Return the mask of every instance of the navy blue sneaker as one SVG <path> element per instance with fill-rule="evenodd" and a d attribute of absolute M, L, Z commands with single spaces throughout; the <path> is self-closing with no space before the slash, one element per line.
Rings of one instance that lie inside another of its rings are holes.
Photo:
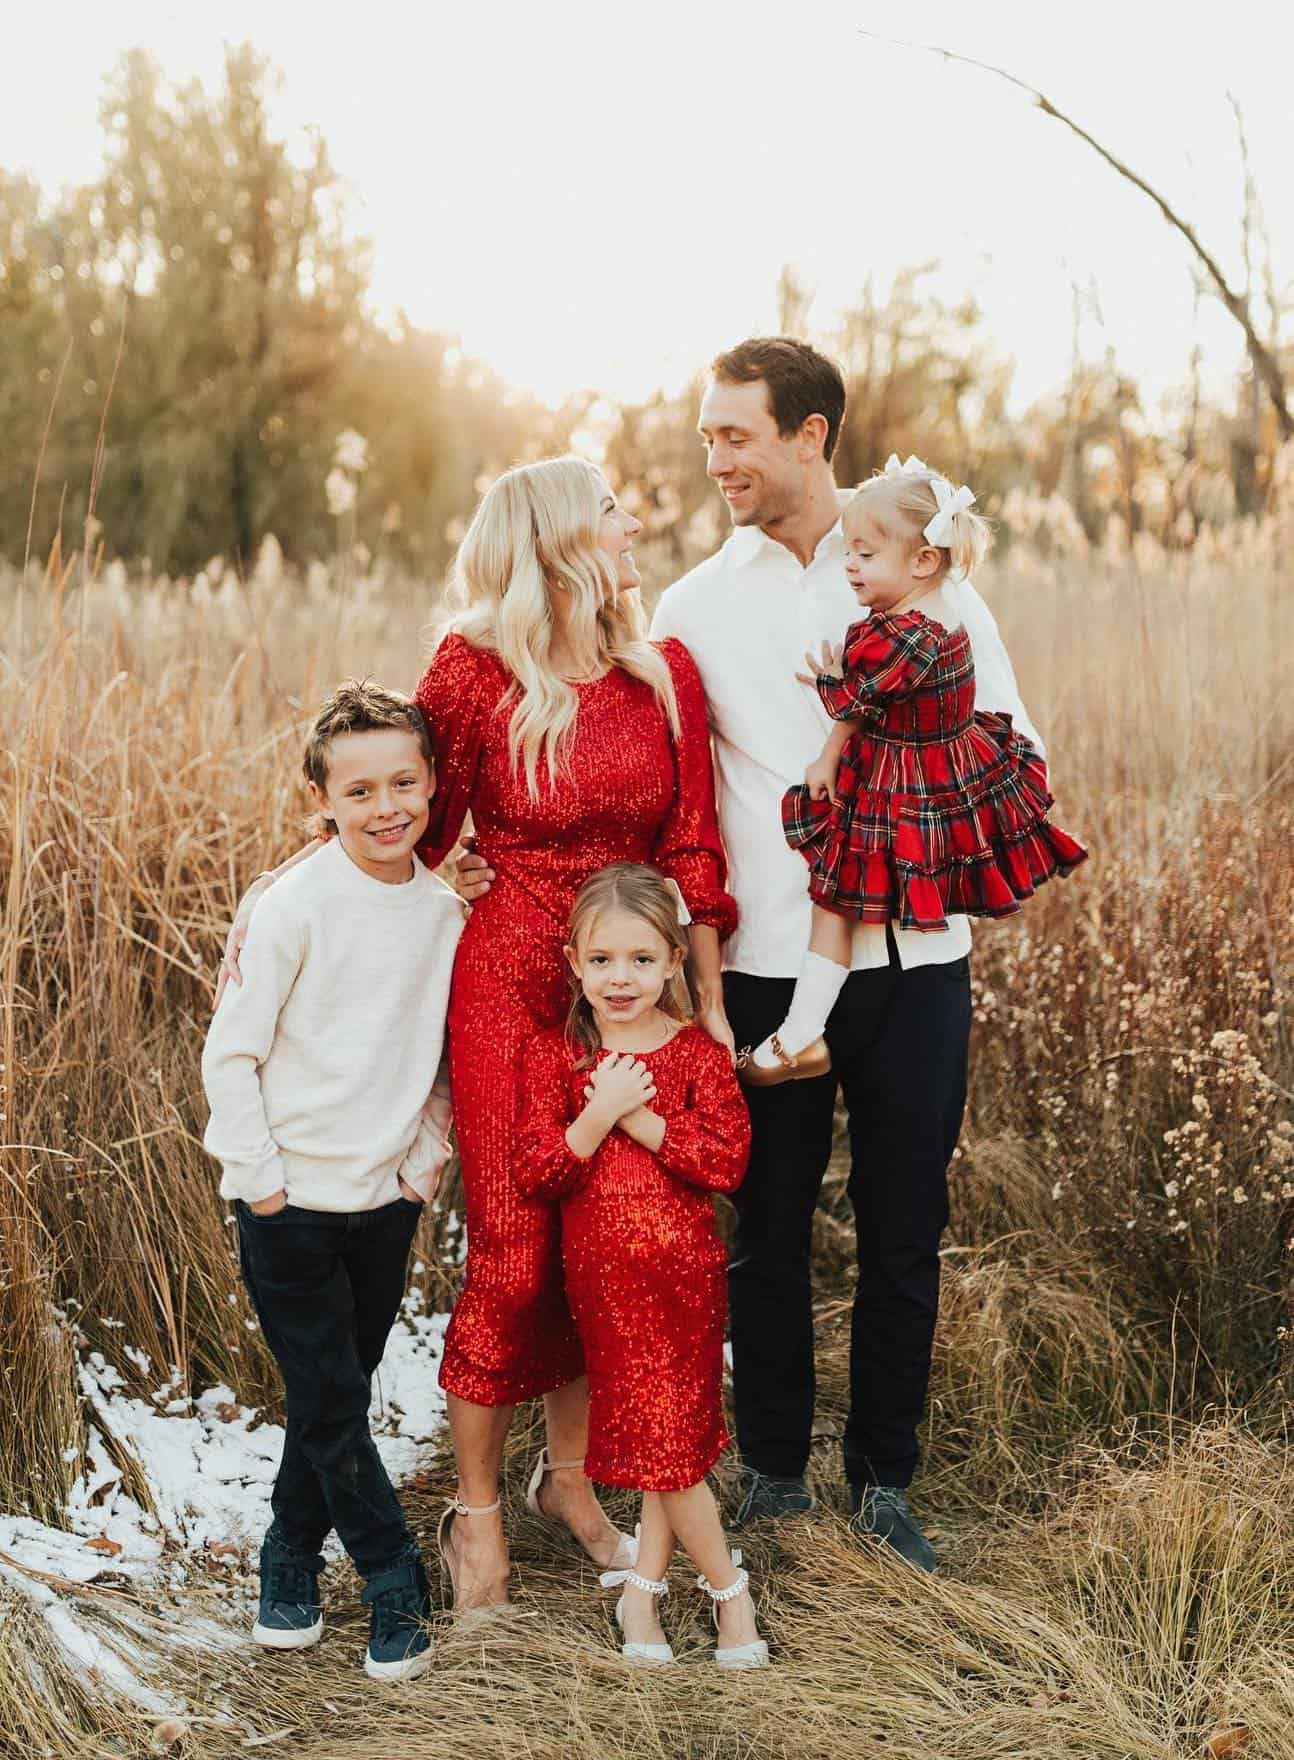
<path fill-rule="evenodd" d="M 420 1558 L 411 1556 L 369 1579 L 360 1599 L 371 1607 L 370 1637 L 364 1667 L 369 1678 L 387 1680 L 413 1680 L 428 1672 L 432 1645 L 426 1626 L 430 1611 L 427 1581 Z"/>
<path fill-rule="evenodd" d="M 875 1540 L 888 1547 L 915 1568 L 932 1573 L 937 1569 L 937 1556 L 910 1507 L 905 1490 L 900 1487 L 880 1485 L 852 1486 L 850 1497 L 852 1509 L 849 1528 L 855 1534 Z"/>
<path fill-rule="evenodd" d="M 262 1647 L 284 1650 L 299 1649 L 317 1645 L 323 1634 L 323 1615 L 317 1579 L 325 1564 L 322 1555 L 301 1553 L 270 1535 L 265 1538 L 260 1551 L 260 1601 L 252 1639 Z"/>

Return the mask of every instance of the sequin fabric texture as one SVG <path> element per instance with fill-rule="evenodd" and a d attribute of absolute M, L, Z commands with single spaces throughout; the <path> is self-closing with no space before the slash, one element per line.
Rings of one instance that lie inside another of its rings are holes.
<path fill-rule="evenodd" d="M 732 1192 L 744 1176 L 750 1145 L 750 1119 L 727 1052 L 690 1024 L 657 1051 L 638 1054 L 654 1077 L 657 1092 L 650 1109 L 667 1121 L 663 1142 L 655 1155 L 616 1128 L 591 1158 L 576 1159 L 565 1142 L 566 1128 L 583 1111 L 588 1073 L 560 1030 L 542 1035 L 526 1049 L 516 1178 L 523 1191 L 560 1198 L 566 1290 L 584 1349 L 590 1389 L 589 1439 L 585 1467 L 588 1477 L 607 1485 L 654 1491 L 683 1490 L 703 1479 L 727 1444 L 722 1407 L 722 1353 L 726 1303 L 726 1255 L 717 1231 L 711 1192 Z"/>
<path fill-rule="evenodd" d="M 564 1022 L 569 998 L 562 948 L 573 895 L 586 878 L 614 860 L 649 861 L 678 883 L 695 921 L 729 934 L 735 922 L 718 835 L 704 696 L 694 662 L 679 642 L 663 643 L 681 718 L 677 741 L 651 687 L 618 668 L 578 688 L 580 705 L 567 770 L 553 785 L 541 765 L 539 800 L 532 800 L 508 750 L 511 676 L 498 657 L 451 634 L 439 647 L 416 693 L 432 729 L 437 775 L 431 822 L 420 855 L 433 867 L 446 857 L 470 812 L 478 849 L 497 873 L 491 891 L 474 907 L 459 944 L 449 1011 L 452 1104 L 463 1172 L 468 1240 L 466 1280 L 447 1332 L 441 1386 L 474 1405 L 512 1404 L 561 1386 L 583 1372 L 583 1355 L 564 1289 L 558 1205 L 549 1198 L 524 1198 L 514 1181 L 521 1053 L 538 1032 Z"/>

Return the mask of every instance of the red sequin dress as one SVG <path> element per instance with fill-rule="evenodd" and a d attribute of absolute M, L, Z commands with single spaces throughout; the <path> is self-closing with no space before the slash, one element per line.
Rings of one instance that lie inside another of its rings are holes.
<path fill-rule="evenodd" d="M 489 893 L 474 907 L 459 943 L 449 1010 L 451 1092 L 464 1181 L 468 1243 L 466 1279 L 448 1330 L 440 1377 L 442 1386 L 471 1403 L 488 1406 L 516 1403 L 559 1387 L 583 1373 L 583 1355 L 564 1292 L 558 1206 L 549 1199 L 524 1199 L 514 1181 L 520 1058 L 537 1032 L 564 1022 L 569 1000 L 562 949 L 573 895 L 586 878 L 614 860 L 649 862 L 678 883 L 694 920 L 728 934 L 736 923 L 717 828 L 705 699 L 695 665 L 682 643 L 664 642 L 682 728 L 677 742 L 651 688 L 619 668 L 583 685 L 567 772 L 552 787 L 541 765 L 539 800 L 533 800 L 508 751 L 511 675 L 497 656 L 452 634 L 440 645 L 416 693 L 432 731 L 437 775 L 430 827 L 419 854 L 437 866 L 453 845 L 470 810 L 478 849 L 497 874 Z"/>
<path fill-rule="evenodd" d="M 1086 850 L 1045 816 L 1052 804 L 1044 759 L 1004 713 L 975 711 L 975 676 L 970 641 L 964 626 L 952 630 L 915 609 L 895 614 L 874 613 L 846 631 L 841 678 L 823 674 L 816 679 L 819 697 L 835 720 L 861 717 L 862 724 L 844 748 L 837 775 L 835 801 L 811 799 L 805 784 L 788 790 L 782 802 L 786 840 L 803 854 L 810 867 L 810 894 L 816 903 L 864 922 L 898 921 L 903 929 L 945 930 L 949 913 L 994 917 L 1010 915 L 1049 877 L 1068 874 L 1086 858 Z"/>
<path fill-rule="evenodd" d="M 654 1154 L 617 1128 L 588 1159 L 575 1158 L 564 1140 L 566 1129 L 584 1108 L 588 1074 L 561 1029 L 541 1035 L 528 1047 L 523 1064 L 523 1105 L 515 1178 L 522 1191 L 560 1199 L 566 1290 L 584 1348 L 590 1391 L 589 1441 L 584 1470 L 601 1484 L 650 1491 L 683 1490 L 703 1479 L 727 1444 L 722 1405 L 722 1356 L 726 1301 L 726 1254 L 718 1235 L 710 1193 L 732 1191 L 744 1176 L 750 1145 L 750 1119 L 727 1052 L 692 1024 L 654 1052 L 636 1054 L 652 1073 L 657 1089 L 650 1109 L 665 1119 L 665 1136 Z"/>

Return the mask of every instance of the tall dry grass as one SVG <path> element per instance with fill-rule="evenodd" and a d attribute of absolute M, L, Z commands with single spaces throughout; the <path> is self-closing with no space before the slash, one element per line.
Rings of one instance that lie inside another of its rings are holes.
<path fill-rule="evenodd" d="M 522 1525 L 518 1554 L 536 1615 L 480 1640 L 450 1638 L 439 1689 L 452 1692 L 453 1726 L 428 1735 L 426 1699 L 392 1699 L 367 1748 L 360 1734 L 374 1702 L 331 1662 L 310 1674 L 316 1714 L 302 1722 L 298 1673 L 238 1663 L 224 1690 L 261 1733 L 292 1723 L 302 1753 L 805 1754 L 1008 1755 L 1169 1755 L 1213 1717 L 1248 1714 L 1270 1753 L 1288 1752 L 1291 1626 L 1271 1584 L 1288 1548 L 1277 1514 L 1290 1489 L 1280 1376 L 1294 1173 L 1289 985 L 1294 939 L 1294 626 L 1291 521 L 1283 514 L 1180 555 L 1114 545 L 1101 554 L 1017 542 L 983 581 L 1052 754 L 1059 818 L 1093 845 L 1093 862 L 1007 923 L 977 933 L 972 1096 L 958 1160 L 923 1495 L 945 1530 L 953 1582 L 915 1586 L 825 1529 L 757 1549 L 782 1666 L 766 1681 L 721 1689 L 700 1670 L 673 1689 L 623 1673 L 583 1589 Z M 275 1380 L 241 1292 L 229 1229 L 202 1151 L 198 1059 L 223 930 L 241 885 L 300 839 L 299 743 L 313 705 L 341 675 L 364 672 L 412 686 L 436 593 L 424 584 L 345 571 L 289 572 L 271 545 L 245 580 L 216 565 L 194 583 L 62 568 L 0 579 L 3 911 L 0 962 L 4 1072 L 0 1217 L 0 1501 L 57 1520 L 83 1439 L 73 1373 L 78 1338 L 137 1381 L 126 1343 L 197 1388 L 218 1378 L 272 1408 Z M 843 1413 L 851 1225 L 837 1165 L 817 1225 L 822 1391 L 814 1474 L 828 1502 L 837 1497 L 834 1444 Z M 0 1620 L 0 1738 L 72 1753 L 70 1729 L 147 1742 L 136 1713 L 95 1711 L 72 1690 L 30 1722 L 3 1682 L 26 1640 L 13 1617 Z M 189 1751 L 232 1752 L 234 1736 L 203 1724 Z M 457 1271 L 446 1254 L 436 1275 L 448 1300 Z"/>

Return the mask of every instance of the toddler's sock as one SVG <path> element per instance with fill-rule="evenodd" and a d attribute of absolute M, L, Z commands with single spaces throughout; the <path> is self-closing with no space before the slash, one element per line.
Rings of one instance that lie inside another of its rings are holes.
<path fill-rule="evenodd" d="M 787 1016 L 777 1032 L 783 1051 L 789 1056 L 795 1056 L 824 1034 L 827 1021 L 850 969 L 811 950 L 804 957 Z M 765 1067 L 776 1067 L 780 1061 L 772 1049 L 770 1036 L 755 1049 L 752 1061 Z"/>

